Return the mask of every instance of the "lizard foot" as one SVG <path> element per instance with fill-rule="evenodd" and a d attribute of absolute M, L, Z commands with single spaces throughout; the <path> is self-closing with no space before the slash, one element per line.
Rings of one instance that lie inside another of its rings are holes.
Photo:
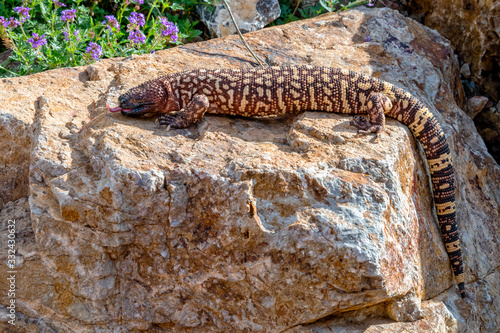
<path fill-rule="evenodd" d="M 359 130 L 365 130 L 365 131 L 369 129 L 371 125 L 366 119 L 365 117 L 361 116 L 354 116 L 352 121 L 350 121 L 349 125 L 358 128 L 358 133 L 360 132 Z"/>
<path fill-rule="evenodd" d="M 352 121 L 351 121 L 349 125 L 358 128 L 357 133 L 357 135 L 367 134 L 374 133 L 376 134 L 375 143 L 379 143 L 380 138 L 380 134 L 383 130 L 383 126 L 381 125 L 373 124 L 366 120 L 366 119 L 367 118 L 354 116 Z"/>
<path fill-rule="evenodd" d="M 168 126 L 168 129 L 172 128 L 175 129 L 184 128 L 190 125 L 186 123 L 186 121 L 182 116 L 182 112 L 179 112 L 179 113 L 175 115 L 165 114 L 160 115 L 156 120 L 156 124 L 159 126 Z"/>

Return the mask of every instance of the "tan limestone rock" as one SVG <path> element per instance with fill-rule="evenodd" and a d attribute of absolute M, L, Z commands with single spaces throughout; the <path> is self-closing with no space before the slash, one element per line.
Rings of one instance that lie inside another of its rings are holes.
<path fill-rule="evenodd" d="M 63 328 L 66 318 L 59 317 L 53 310 L 43 305 L 46 301 L 50 300 L 57 291 L 57 283 L 52 274 L 50 265 L 42 257 L 37 244 L 30 217 L 30 206 L 27 198 L 23 197 L 15 201 L 8 202 L 0 212 L 0 243 L 2 247 L 0 254 L 0 259 L 2 266 L 0 273 L 0 287 L 3 292 L 0 313 L 0 332 L 53 332 L 50 327 L 53 320 L 57 320 Z M 15 250 L 15 256 L 16 266 L 12 268 L 7 267 L 9 256 L 7 249 Z M 9 233 L 9 224 L 14 225 L 15 235 L 13 247 L 8 247 Z M 7 322 L 13 319 L 13 315 L 17 318 L 15 327 Z M 14 306 L 11 306 L 10 300 L 15 300 Z M 9 282 L 13 282 L 14 288 L 11 289 Z M 13 276 L 14 280 L 7 280 Z M 20 327 L 19 331 L 13 330 Z M 14 294 L 9 296 L 10 292 Z"/>
<path fill-rule="evenodd" d="M 34 234 L 27 243 L 19 243 L 19 250 L 30 255 L 34 260 L 19 267 L 20 274 L 34 279 L 20 282 L 18 314 L 20 327 L 75 332 L 110 331 L 195 332 L 247 331 L 276 332 L 307 328 L 306 324 L 334 314 L 349 324 L 357 318 L 377 332 L 390 325 L 400 330 L 438 332 L 466 331 L 468 325 L 484 325 L 484 331 L 498 324 L 500 290 L 497 281 L 499 251 L 500 172 L 477 133 L 470 118 L 461 109 L 463 94 L 458 76 L 458 64 L 446 39 L 391 10 L 353 10 L 247 34 L 247 40 L 260 55 L 281 63 L 322 65 L 350 69 L 382 78 L 406 89 L 423 101 L 438 118 L 450 142 L 458 186 L 457 212 L 462 234 L 469 300 L 460 300 L 435 219 L 425 162 L 407 127 L 390 118 L 378 144 L 372 136 L 359 136 L 347 126 L 350 116 L 309 112 L 295 118 L 262 120 L 209 116 L 189 129 L 166 131 L 149 118 L 134 119 L 108 113 L 105 106 L 128 88 L 161 74 L 194 68 L 242 67 L 254 64 L 235 36 L 189 45 L 149 55 L 101 61 L 87 68 L 61 69 L 0 83 L 8 99 L 1 109 L 0 128 L 9 127 L 13 119 L 24 126 L 12 147 L 25 152 L 8 163 L 29 170 L 29 178 L 21 183 L 29 187 L 29 200 L 6 197 L 5 216 L 22 215 Z M 29 82 L 35 93 L 18 94 Z M 5 295 L 0 296 L 0 304 L 7 304 Z M 12 180 L 12 172 L 1 179 Z M 390 318 L 415 322 L 393 322 Z M 0 307 L 1 318 L 8 312 Z"/>
<path fill-rule="evenodd" d="M 390 303 L 378 305 L 359 310 L 325 318 L 315 323 L 298 326 L 284 332 L 287 333 L 308 333 L 347 332 L 351 333 L 380 332 L 450 333 L 455 332 L 497 332 L 500 324 L 497 312 L 500 307 L 500 298 L 496 296 L 500 290 L 500 268 L 498 267 L 479 280 L 468 285 L 469 297 L 466 303 L 451 290 L 446 291 L 431 300 L 422 302 L 421 306 L 423 318 L 410 323 L 395 322 L 390 320 Z"/>
<path fill-rule="evenodd" d="M 427 301 L 422 303 L 422 310 L 423 318 L 412 322 L 396 322 L 388 319 L 387 309 L 384 304 L 350 312 L 345 313 L 337 316 L 329 317 L 312 324 L 304 325 L 299 325 L 283 333 L 328 333 L 332 332 L 339 333 L 394 333 L 398 332 L 417 333 L 454 333 L 459 331 L 457 321 L 453 316 L 444 303 L 440 301 Z"/>

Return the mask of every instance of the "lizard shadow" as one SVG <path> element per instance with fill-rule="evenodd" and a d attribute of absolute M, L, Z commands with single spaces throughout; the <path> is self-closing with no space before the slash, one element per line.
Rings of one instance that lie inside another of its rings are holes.
<path fill-rule="evenodd" d="M 340 137 L 347 133 L 351 136 L 356 135 L 356 129 L 348 125 L 353 116 L 345 115 L 338 115 L 331 113 L 309 111 L 283 117 L 255 118 L 250 118 L 239 116 L 233 116 L 212 114 L 206 116 L 198 123 L 190 127 L 183 129 L 168 129 L 164 126 L 159 127 L 154 124 L 154 120 L 150 118 L 142 118 L 147 122 L 140 127 L 144 129 L 150 129 L 154 126 L 153 135 L 164 136 L 171 136 L 182 135 L 194 140 L 201 140 L 209 133 L 215 133 L 222 134 L 233 139 L 244 141 L 250 143 L 269 143 L 274 145 L 280 150 L 287 151 L 296 150 L 290 143 L 290 136 L 294 131 L 298 131 L 311 139 L 325 143 L 340 143 L 344 140 Z M 320 128 L 303 124 L 302 120 L 312 118 L 327 122 L 327 125 Z M 328 122 L 333 118 L 335 121 Z"/>

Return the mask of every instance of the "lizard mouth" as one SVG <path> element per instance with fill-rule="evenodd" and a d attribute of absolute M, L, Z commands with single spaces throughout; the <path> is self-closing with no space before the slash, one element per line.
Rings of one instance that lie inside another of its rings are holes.
<path fill-rule="evenodd" d="M 128 112 L 132 110 L 134 109 L 125 109 L 119 106 L 112 108 L 110 107 L 108 103 L 106 103 L 106 106 L 109 111 L 113 113 L 118 112 Z"/>
<path fill-rule="evenodd" d="M 120 106 L 119 106 L 112 108 L 106 102 L 106 106 L 109 111 L 113 113 L 120 112 L 124 115 L 127 116 L 137 116 L 145 114 L 149 112 L 152 104 L 146 104 L 140 105 L 136 107 L 130 108 L 124 108 Z"/>

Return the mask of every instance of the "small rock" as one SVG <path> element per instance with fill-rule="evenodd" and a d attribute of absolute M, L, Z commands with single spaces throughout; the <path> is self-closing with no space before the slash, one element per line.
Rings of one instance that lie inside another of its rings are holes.
<path fill-rule="evenodd" d="M 235 1 L 229 0 L 228 3 L 239 29 L 242 33 L 259 30 L 280 16 L 281 10 L 277 0 L 264 0 L 242 1 Z M 197 10 L 200 16 L 201 21 L 207 26 L 212 37 L 221 37 L 237 33 L 236 29 L 227 10 L 223 4 L 216 4 L 214 10 L 210 10 L 205 6 L 198 6 Z"/>
<path fill-rule="evenodd" d="M 390 318 L 395 321 L 400 322 L 411 322 L 423 318 L 423 316 L 420 299 L 414 294 L 409 294 L 395 300 L 388 304 L 387 309 L 387 313 Z"/>
<path fill-rule="evenodd" d="M 464 63 L 461 67 L 460 70 L 460 74 L 465 78 L 469 79 L 471 76 L 470 68 L 468 63 Z"/>
<path fill-rule="evenodd" d="M 483 96 L 474 96 L 467 101 L 465 109 L 465 112 L 473 119 L 483 110 L 485 106 L 488 101 L 488 98 Z"/>

